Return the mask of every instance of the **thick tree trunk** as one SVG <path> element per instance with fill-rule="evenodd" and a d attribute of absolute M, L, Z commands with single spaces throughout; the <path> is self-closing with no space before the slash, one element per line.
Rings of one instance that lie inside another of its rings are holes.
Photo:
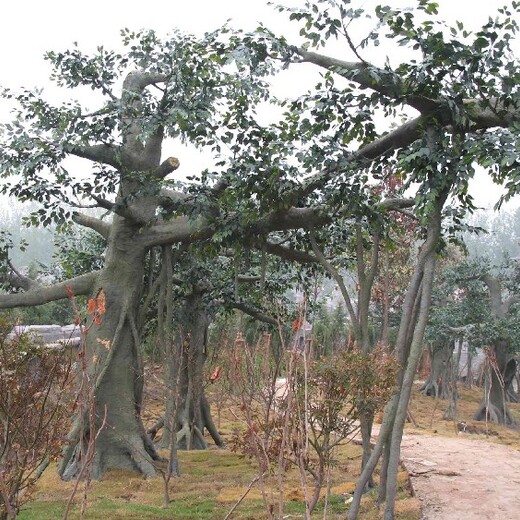
<path fill-rule="evenodd" d="M 451 342 L 446 341 L 441 343 L 431 343 L 429 349 L 431 370 L 427 380 L 420 390 L 423 394 L 436 398 L 449 399 L 449 389 L 447 383 L 451 378 L 450 370 L 451 366 L 450 360 L 452 357 L 453 351 Z"/>
<path fill-rule="evenodd" d="M 500 424 L 513 425 L 514 421 L 507 405 L 507 391 L 512 382 L 511 367 L 508 372 L 508 346 L 506 342 L 502 341 L 497 343 L 488 356 L 485 378 L 484 389 L 484 396 L 474 416 L 474 420 L 494 422 Z"/>
<path fill-rule="evenodd" d="M 164 429 L 162 437 L 158 444 L 158 448 L 167 448 L 171 441 L 171 425 L 176 423 L 176 440 L 178 449 L 207 449 L 207 444 L 204 438 L 204 432 L 206 428 L 215 443 L 219 447 L 225 446 L 212 419 L 209 403 L 204 393 L 203 382 L 203 372 L 206 355 L 206 346 L 208 318 L 203 306 L 202 295 L 199 291 L 195 290 L 192 294 L 187 297 L 183 314 L 181 320 L 185 328 L 179 335 L 178 341 L 182 344 L 180 356 L 167 359 L 166 364 L 166 382 L 178 381 L 178 387 L 175 393 L 180 393 L 176 404 L 172 398 L 167 400 L 164 420 L 162 422 Z"/>
<path fill-rule="evenodd" d="M 113 223 L 114 233 L 108 250 L 106 268 L 100 273 L 94 291 L 94 296 L 102 290 L 106 296 L 106 312 L 100 316 L 100 324 L 93 324 L 86 334 L 86 341 L 84 371 L 79 376 L 82 385 L 79 410 L 69 435 L 59 473 L 63 479 L 72 479 L 82 475 L 84 464 L 92 463 L 93 478 L 100 478 L 108 469 L 128 469 L 147 475 L 155 475 L 154 461 L 159 458 L 145 432 L 141 418 L 141 411 L 143 392 L 143 370 L 142 355 L 136 323 L 143 274 L 144 250 L 137 250 L 132 236 L 137 230 L 120 221 Z M 90 461 L 86 460 L 87 451 L 91 457 Z M 117 247 L 113 246 L 117 237 Z"/>

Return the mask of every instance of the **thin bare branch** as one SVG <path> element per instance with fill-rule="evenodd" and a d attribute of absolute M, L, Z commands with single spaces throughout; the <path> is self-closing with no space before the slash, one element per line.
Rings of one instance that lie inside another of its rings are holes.
<path fill-rule="evenodd" d="M 332 266 L 318 246 L 316 241 L 314 229 L 311 227 L 309 234 L 311 245 L 314 253 L 322 266 L 338 284 L 353 325 L 355 337 L 359 337 L 359 324 L 357 314 L 354 309 L 350 296 L 342 277 L 338 271 Z"/>
<path fill-rule="evenodd" d="M 21 289 L 27 291 L 34 289 L 40 286 L 39 282 L 36 281 L 18 271 L 13 264 L 9 258 L 7 262 L 11 272 L 8 276 L 8 282 L 12 288 Z"/>

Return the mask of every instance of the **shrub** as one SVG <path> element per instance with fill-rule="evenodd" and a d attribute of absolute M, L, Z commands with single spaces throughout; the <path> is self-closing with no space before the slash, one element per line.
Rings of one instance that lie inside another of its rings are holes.
<path fill-rule="evenodd" d="M 12 329 L 12 323 L 5 319 L 0 319 L 0 519 L 15 518 L 22 504 L 28 500 L 33 486 L 49 462 L 58 456 L 61 450 L 65 433 L 69 425 L 67 419 L 70 415 L 71 405 L 68 391 L 71 380 L 70 359 L 65 348 L 52 348 L 36 343 L 24 334 L 9 339 L 9 333 Z"/>

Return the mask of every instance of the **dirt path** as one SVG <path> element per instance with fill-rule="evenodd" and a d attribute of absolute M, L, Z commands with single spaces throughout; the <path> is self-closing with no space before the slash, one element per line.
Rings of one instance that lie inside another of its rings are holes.
<path fill-rule="evenodd" d="M 423 520 L 469 520 L 473 519 L 520 520 L 520 452 L 503 445 L 495 444 L 463 435 L 454 438 L 415 434 L 406 434 L 403 440 L 401 455 L 404 464 L 411 476 L 414 491 L 423 504 Z"/>

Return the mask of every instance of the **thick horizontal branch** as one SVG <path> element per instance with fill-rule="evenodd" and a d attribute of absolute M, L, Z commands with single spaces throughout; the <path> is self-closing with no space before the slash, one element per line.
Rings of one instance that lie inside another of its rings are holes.
<path fill-rule="evenodd" d="M 118 157 L 118 149 L 106 144 L 95 145 L 82 147 L 73 147 L 70 151 L 70 153 L 78 157 L 84 158 L 94 162 L 102 163 L 113 167 L 117 169 L 121 167 Z"/>
<path fill-rule="evenodd" d="M 213 230 L 206 220 L 201 218 L 190 220 L 187 216 L 178 217 L 166 222 L 157 224 L 143 231 L 142 236 L 143 246 L 150 247 L 161 245 L 171 245 L 177 243 L 189 243 L 206 239 L 212 236 Z"/>
<path fill-rule="evenodd" d="M 484 129 L 496 127 L 507 127 L 516 121 L 520 121 L 520 107 L 512 105 L 505 107 L 496 99 L 491 99 L 483 105 L 475 100 L 465 100 L 464 103 L 467 115 L 475 125 L 471 129 Z"/>
<path fill-rule="evenodd" d="M 283 211 L 276 211 L 264 217 L 259 219 L 256 223 L 251 226 L 251 233 L 260 235 L 275 231 L 281 231 L 302 228 L 307 228 L 315 226 L 320 226 L 331 221 L 331 217 L 327 212 L 327 208 L 323 206 L 316 207 L 300 208 L 293 208 Z"/>
<path fill-rule="evenodd" d="M 380 202 L 377 206 L 380 209 L 386 211 L 393 211 L 391 210 L 397 211 L 415 206 L 415 200 L 410 198 L 387 198 Z"/>
<path fill-rule="evenodd" d="M 161 189 L 158 196 L 157 201 L 158 205 L 165 209 L 167 211 L 173 211 L 177 209 L 181 204 L 186 203 L 189 199 L 193 198 L 193 195 L 187 194 L 173 190 Z"/>
<path fill-rule="evenodd" d="M 107 238 L 110 232 L 111 226 L 110 224 L 100 219 L 80 213 L 75 213 L 72 218 L 73 221 L 79 225 L 90 228 L 98 233 L 105 238 Z"/>
<path fill-rule="evenodd" d="M 29 307 L 42 305 L 54 301 L 66 298 L 72 295 L 88 295 L 91 291 L 99 273 L 89 273 L 60 283 L 48 286 L 40 286 L 27 292 L 11 294 L 6 294 L 0 295 L 0 308 Z"/>
<path fill-rule="evenodd" d="M 214 232 L 214 228 L 205 219 L 201 218 L 191 220 L 187 217 L 178 217 L 170 221 L 152 226 L 144 231 L 142 235 L 143 244 L 147 247 L 162 245 L 169 245 L 182 242 L 189 243 L 210 238 Z M 246 230 L 245 235 L 253 236 L 266 234 L 273 231 L 280 231 L 311 226 L 319 226 L 330 221 L 330 217 L 322 207 L 315 208 L 292 208 L 282 212 L 276 211 L 260 219 Z"/>
<path fill-rule="evenodd" d="M 232 302 L 231 305 L 234 308 L 241 311 L 246 314 L 247 314 L 255 319 L 276 327 L 278 326 L 278 320 L 244 303 L 238 302 Z"/>
<path fill-rule="evenodd" d="M 420 96 L 412 95 L 404 95 L 400 86 L 399 87 L 400 78 L 392 71 L 381 69 L 369 64 L 360 62 L 349 62 L 330 57 L 314 52 L 310 52 L 300 48 L 298 52 L 303 62 L 312 63 L 332 71 L 365 88 L 369 88 L 377 92 L 390 98 L 402 101 L 422 113 L 431 112 L 438 109 L 439 105 L 438 101 Z"/>
<path fill-rule="evenodd" d="M 240 275 L 240 273 L 237 277 L 237 281 L 240 283 L 253 283 L 260 282 L 263 278 L 259 275 Z"/>
<path fill-rule="evenodd" d="M 331 222 L 332 218 L 325 206 L 317 206 L 305 208 L 291 208 L 287 210 L 273 212 L 261 218 L 242 232 L 245 240 L 251 239 L 255 241 L 255 237 L 264 236 L 272 232 L 303 228 L 319 227 Z M 151 247 L 161 245 L 170 245 L 183 242 L 190 243 L 210 238 L 214 233 L 214 227 L 204 218 L 192 219 L 185 217 L 178 217 L 167 222 L 155 224 L 143 230 L 141 237 L 145 247 Z M 311 256 L 302 254 L 267 243 L 266 247 L 269 253 L 269 248 L 279 256 L 287 255 L 299 256 L 302 262 L 307 263 L 316 260 Z M 387 200 L 380 203 L 382 209 L 388 210 L 401 207 L 410 207 L 414 202 L 410 199 L 396 199 Z M 263 248 L 262 242 L 258 242 L 256 247 Z"/>
<path fill-rule="evenodd" d="M 167 81 L 168 77 L 164 74 L 156 73 L 152 73 L 141 70 L 142 71 L 134 71 L 129 73 L 126 77 L 123 83 L 123 90 L 125 90 L 134 93 L 139 94 L 148 86 L 159 83 Z"/>

